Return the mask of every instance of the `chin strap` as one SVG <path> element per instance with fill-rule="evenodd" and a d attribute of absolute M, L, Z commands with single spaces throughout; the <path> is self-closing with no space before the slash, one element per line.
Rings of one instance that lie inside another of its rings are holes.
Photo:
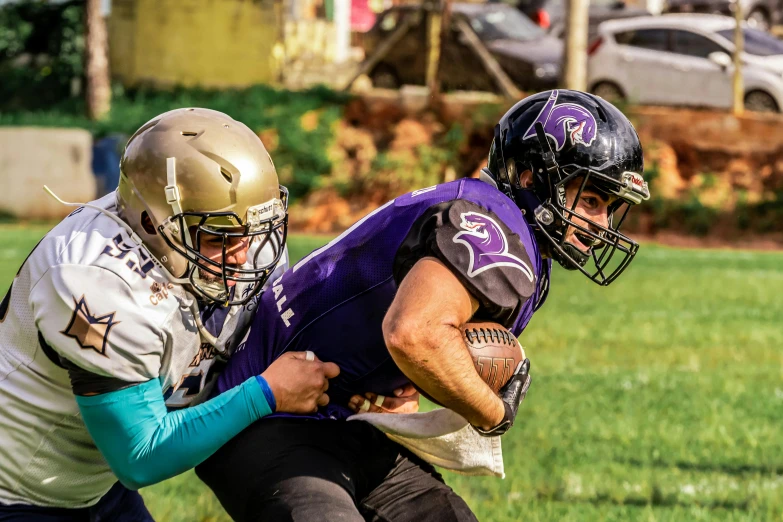
<path fill-rule="evenodd" d="M 173 212 L 172 216 L 178 216 L 182 214 L 181 197 L 176 180 L 176 158 L 170 157 L 166 159 L 167 165 L 167 185 L 164 189 L 167 203 L 171 206 Z M 192 249 L 193 247 L 189 232 L 183 229 L 181 236 L 188 247 Z M 184 226 L 184 220 L 179 223 Z M 178 224 L 171 222 L 175 225 Z"/>
<path fill-rule="evenodd" d="M 226 351 L 217 349 L 218 339 L 211 334 L 206 328 L 202 322 L 198 305 L 198 299 L 194 296 L 190 309 L 197 327 L 202 338 L 212 346 L 219 355 L 227 359 L 228 355 Z"/>
<path fill-rule="evenodd" d="M 51 197 L 63 205 L 73 207 L 85 207 L 93 209 L 100 212 L 114 221 L 126 231 L 134 242 L 139 246 L 143 246 L 142 240 L 128 224 L 118 217 L 105 209 L 89 203 L 79 203 L 67 202 L 63 200 L 58 196 L 45 184 L 43 188 Z"/>

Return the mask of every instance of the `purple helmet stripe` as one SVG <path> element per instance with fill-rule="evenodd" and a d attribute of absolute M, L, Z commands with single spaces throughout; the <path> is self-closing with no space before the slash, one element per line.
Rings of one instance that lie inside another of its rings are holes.
<path fill-rule="evenodd" d="M 535 124 L 540 122 L 543 126 L 545 134 L 554 140 L 556 144 L 556 150 L 560 151 L 567 143 L 569 139 L 571 144 L 581 143 L 586 146 L 591 146 L 597 135 L 597 124 L 594 116 L 587 108 L 571 103 L 556 104 L 559 92 L 558 90 L 553 90 L 537 118 L 524 134 L 523 139 L 536 137 Z"/>

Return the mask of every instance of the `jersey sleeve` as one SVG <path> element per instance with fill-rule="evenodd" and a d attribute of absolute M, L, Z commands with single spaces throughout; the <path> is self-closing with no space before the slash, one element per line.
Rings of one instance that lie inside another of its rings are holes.
<path fill-rule="evenodd" d="M 74 365 L 92 374 L 130 383 L 144 382 L 158 377 L 164 352 L 164 338 L 156 322 L 157 316 L 148 309 L 143 300 L 146 296 L 137 296 L 126 282 L 112 271 L 100 267 L 79 265 L 59 265 L 51 268 L 33 288 L 30 297 L 35 323 L 43 339 L 70 367 Z"/>
<path fill-rule="evenodd" d="M 274 397 L 263 376 L 254 376 L 221 396 L 190 408 L 167 412 L 159 380 L 153 380 L 110 393 L 90 396 L 77 396 L 77 403 L 88 431 L 113 471 L 126 487 L 136 489 L 150 485 L 175 476 L 199 464 L 253 422 L 275 411 Z"/>
<path fill-rule="evenodd" d="M 428 256 L 436 257 L 448 267 L 467 289 L 479 302 L 480 307 L 476 314 L 477 319 L 492 320 L 510 328 L 525 302 L 535 293 L 536 285 L 535 271 L 529 255 L 519 236 L 511 231 L 495 214 L 470 201 L 458 199 L 433 206 L 418 219 L 398 251 L 395 261 L 395 278 L 398 283 L 419 259 Z"/>

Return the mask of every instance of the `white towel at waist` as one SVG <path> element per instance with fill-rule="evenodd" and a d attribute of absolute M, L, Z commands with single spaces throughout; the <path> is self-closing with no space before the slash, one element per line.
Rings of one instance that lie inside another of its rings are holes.
<path fill-rule="evenodd" d="M 434 465 L 467 475 L 484 475 L 505 477 L 501 443 L 500 437 L 481 437 L 462 416 L 446 408 L 441 408 L 429 412 L 405 414 L 375 413 L 364 413 L 351 416 L 348 421 L 358 420 L 368 422 L 383 432 L 392 440 L 400 444 L 424 460 Z"/>

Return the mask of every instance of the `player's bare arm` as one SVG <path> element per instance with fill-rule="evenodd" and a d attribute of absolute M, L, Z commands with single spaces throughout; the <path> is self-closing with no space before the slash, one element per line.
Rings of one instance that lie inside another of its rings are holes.
<path fill-rule="evenodd" d="M 293 511 L 306 520 L 361 519 L 365 509 L 386 513 L 400 509 L 390 520 L 464 521 L 476 519 L 467 506 L 420 462 L 401 467 L 406 452 L 368 426 L 373 422 L 403 425 L 405 420 L 364 416 L 367 422 L 343 422 L 359 411 L 392 412 L 405 405 L 405 385 L 412 382 L 422 393 L 466 416 L 481 436 L 500 436 L 512 426 L 530 384 L 529 364 L 516 339 L 547 298 L 552 260 L 604 286 L 615 280 L 634 258 L 639 246 L 619 231 L 626 210 L 648 198 L 641 146 L 631 123 L 614 107 L 594 95 L 572 91 L 549 91 L 519 101 L 498 123 L 487 163 L 479 180 L 467 179 L 414 191 L 382 206 L 322 248 L 310 254 L 273 283 L 273 291 L 263 294 L 244 349 L 235 354 L 215 385 L 218 391 L 230 390 L 286 349 L 312 350 L 323 359 L 338 363 L 342 371 L 330 387 L 331 403 L 309 419 L 273 418 L 254 424 L 197 469 L 198 476 L 210 486 L 234 520 L 289 519 Z M 343 493 L 368 474 L 384 478 L 371 485 L 371 494 L 347 498 Z M 323 465 L 324 444 L 344 451 Z"/>
<path fill-rule="evenodd" d="M 446 266 L 435 258 L 427 257 L 417 262 L 402 282 L 383 323 L 384 340 L 395 362 L 408 377 L 436 400 L 460 414 L 473 425 L 487 430 L 499 424 L 504 416 L 503 404 L 476 372 L 474 364 L 465 346 L 460 327 L 472 317 L 478 308 L 478 302 Z"/>

